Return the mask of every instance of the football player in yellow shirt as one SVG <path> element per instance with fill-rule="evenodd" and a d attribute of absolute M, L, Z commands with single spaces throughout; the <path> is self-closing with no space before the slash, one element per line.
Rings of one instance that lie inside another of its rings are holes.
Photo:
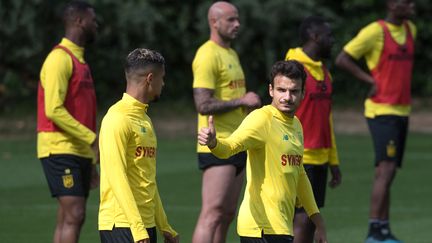
<path fill-rule="evenodd" d="M 332 95 L 333 91 L 331 75 L 324 62 L 330 55 L 334 40 L 330 25 L 324 18 L 317 16 L 309 16 L 302 21 L 299 29 L 302 46 L 300 47 L 289 49 L 286 55 L 286 60 L 296 60 L 303 64 L 307 75 L 305 87 L 305 97 L 296 112 L 296 115 L 301 122 L 304 132 L 305 149 L 304 154 L 304 166 L 311 183 L 317 205 L 320 208 L 324 207 L 326 194 L 327 180 L 328 170 L 331 174 L 331 178 L 329 182 L 330 187 L 334 188 L 341 183 L 342 176 L 339 166 L 339 161 L 333 128 L 332 115 Z M 315 226 L 309 219 L 303 208 L 296 209 L 294 224 L 295 236 L 295 243 L 312 243 L 315 230 Z"/>
<path fill-rule="evenodd" d="M 327 242 L 325 226 L 314 199 L 312 189 L 303 165 L 303 154 L 304 148 L 303 133 L 301 123 L 294 114 L 304 96 L 304 86 L 306 75 L 303 65 L 296 61 L 278 61 L 273 65 L 271 73 L 271 82 L 269 86 L 269 93 L 272 98 L 272 103 L 250 113 L 236 130 L 227 138 L 217 138 L 213 118 L 209 117 L 208 126 L 201 129 L 198 134 L 198 140 L 201 145 L 206 145 L 217 157 L 226 158 L 241 151 L 247 151 L 248 155 L 247 164 L 247 183 L 244 198 L 239 211 L 237 229 L 242 243 L 288 243 L 293 242 L 294 233 L 293 226 L 293 220 L 297 198 L 316 227 L 315 242 Z"/>
<path fill-rule="evenodd" d="M 126 58 L 125 70 L 127 85 L 123 98 L 109 109 L 102 122 L 100 133 L 100 157 L 101 183 L 99 215 L 99 227 L 101 242 L 108 243 L 120 242 L 125 243 L 135 242 L 144 243 L 156 243 L 156 228 L 160 231 L 166 243 L 176 243 L 180 241 L 178 235 L 169 224 L 162 205 L 156 182 L 156 168 L 157 138 L 151 120 L 147 114 L 149 103 L 158 99 L 164 86 L 165 60 L 159 53 L 151 50 L 141 48 L 133 51 Z"/>
<path fill-rule="evenodd" d="M 414 0 L 387 0 L 387 15 L 385 19 L 376 21 L 363 28 L 356 37 L 346 44 L 336 60 L 338 66 L 348 71 L 357 78 L 371 85 L 371 92 L 365 102 L 365 115 L 373 141 L 375 153 L 375 175 L 371 194 L 369 218 L 369 230 L 366 242 L 371 243 L 379 242 L 394 243 L 402 242 L 395 237 L 390 230 L 389 218 L 390 212 L 390 189 L 396 175 L 397 169 L 401 168 L 408 128 L 409 115 L 411 108 L 411 82 L 414 54 L 414 41 L 416 34 L 416 27 L 409 19 L 414 13 Z M 370 72 L 364 71 L 354 60 L 361 58 L 365 57 L 366 63 Z"/>
<path fill-rule="evenodd" d="M 90 188 L 97 187 L 99 180 L 95 165 L 98 160 L 98 141 L 96 131 L 96 96 L 90 69 L 84 58 L 85 48 L 95 40 L 98 25 L 96 19 L 94 7 L 85 1 L 71 1 L 64 7 L 63 18 L 65 29 L 65 36 L 58 45 L 54 47 L 45 60 L 40 73 L 40 81 L 38 85 L 37 140 L 37 156 L 41 160 L 45 174 L 52 196 L 56 198 L 58 203 L 56 227 L 53 238 L 53 243 L 78 242 L 81 228 L 85 220 L 86 210 L 86 203 Z"/>
<path fill-rule="evenodd" d="M 196 54 L 192 65 L 194 78 L 193 83 L 194 100 L 198 113 L 198 129 L 207 126 L 207 116 L 213 114 L 216 128 L 219 137 L 227 137 L 236 129 L 246 115 L 248 111 L 260 106 L 260 99 L 254 92 L 246 92 L 246 84 L 244 74 L 237 54 L 231 47 L 231 42 L 236 38 L 240 25 L 238 12 L 235 6 L 226 2 L 216 2 L 209 8 L 208 17 L 210 29 L 210 39 L 199 48 Z M 236 213 L 238 199 L 243 182 L 246 159 L 246 153 L 242 152 L 225 159 L 220 159 L 214 156 L 207 147 L 197 145 L 199 169 L 203 170 L 202 181 L 202 208 L 197 222 L 192 241 L 196 243 L 218 243 L 225 242 L 226 235 L 228 228 Z"/>

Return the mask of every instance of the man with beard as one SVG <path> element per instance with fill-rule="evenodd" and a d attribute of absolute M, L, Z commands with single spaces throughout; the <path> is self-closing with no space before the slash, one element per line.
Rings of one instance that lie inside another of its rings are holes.
<path fill-rule="evenodd" d="M 237 54 L 231 47 L 231 42 L 236 38 L 240 25 L 237 7 L 227 2 L 220 1 L 213 4 L 208 10 L 208 21 L 210 29 L 210 39 L 198 49 L 192 65 L 194 78 L 193 85 L 194 98 L 198 116 L 198 130 L 207 125 L 208 116 L 213 115 L 216 128 L 219 137 L 228 137 L 238 126 L 249 111 L 260 106 L 261 102 L 257 94 L 250 92 L 246 92 L 246 86 L 244 74 Z M 202 208 L 197 222 L 192 241 L 196 243 L 216 243 L 225 242 L 226 235 L 230 224 L 235 216 L 239 196 L 243 182 L 245 165 L 247 156 L 244 151 L 225 159 L 220 159 L 214 156 L 207 147 L 197 144 L 198 160 L 199 168 L 203 170 L 202 181 Z"/>
<path fill-rule="evenodd" d="M 321 17 L 315 16 L 311 16 L 304 19 L 300 26 L 299 31 L 302 47 L 291 49 L 286 53 L 286 60 L 296 60 L 300 62 L 304 65 L 307 76 L 305 86 L 305 97 L 297 111 L 296 115 L 302 123 L 304 135 L 304 154 L 303 161 L 305 170 L 311 183 L 317 205 L 320 208 L 324 206 L 327 181 L 327 175 L 329 168 L 332 176 L 329 185 L 333 188 L 341 183 L 341 175 L 332 123 L 331 108 L 332 82 L 330 74 L 324 64 L 324 59 L 329 58 L 334 41 L 330 25 Z M 296 212 L 294 220 L 295 243 L 313 243 L 315 230 L 315 226 L 308 216 L 303 208 L 298 208 Z"/>
<path fill-rule="evenodd" d="M 37 154 L 42 163 L 52 197 L 56 197 L 58 202 L 57 221 L 53 239 L 55 243 L 66 243 L 78 241 L 81 228 L 85 219 L 86 203 L 90 187 L 97 186 L 99 179 L 96 171 L 95 164 L 98 159 L 98 144 L 96 132 L 96 99 L 92 76 L 89 68 L 84 59 L 84 47 L 93 42 L 95 38 L 97 27 L 96 17 L 94 9 L 90 4 L 80 1 L 73 1 L 68 3 L 64 10 L 63 17 L 65 29 L 65 35 L 61 42 L 50 52 L 43 65 L 40 74 L 40 81 L 38 87 Z"/>
<path fill-rule="evenodd" d="M 208 127 L 203 127 L 198 134 L 198 140 L 200 144 L 208 146 L 212 153 L 221 158 L 226 158 L 241 151 L 248 151 L 247 172 L 247 182 L 244 197 L 240 207 L 237 224 L 237 231 L 240 236 L 240 243 L 292 243 L 294 234 L 293 225 L 293 219 L 297 200 L 303 205 L 308 215 L 316 226 L 315 238 L 317 243 L 327 243 L 326 232 L 324 222 L 314 200 L 312 189 L 303 166 L 303 154 L 304 146 L 302 126 L 295 113 L 304 96 L 304 87 L 306 76 L 303 65 L 296 61 L 290 60 L 277 62 L 272 66 L 269 88 L 269 93 L 272 98 L 272 103 L 250 113 L 236 130 L 228 138 L 217 138 L 213 118 L 209 118 Z"/>
<path fill-rule="evenodd" d="M 355 77 L 371 85 L 371 90 L 365 102 L 365 115 L 373 141 L 375 154 L 375 174 L 371 194 L 369 218 L 369 230 L 366 242 L 371 243 L 379 242 L 394 243 L 401 243 L 392 233 L 389 225 L 390 205 L 390 191 L 392 183 L 396 175 L 397 169 L 401 167 L 405 147 L 405 143 L 408 130 L 408 124 L 411 107 L 411 81 L 414 57 L 414 41 L 416 34 L 416 26 L 408 19 L 414 15 L 415 4 L 413 0 L 387 0 L 387 15 L 385 19 L 376 21 L 363 28 L 356 37 L 346 44 L 336 59 L 336 65 L 348 71 Z M 353 60 L 365 57 L 366 63 L 370 72 L 365 71 Z"/>
<path fill-rule="evenodd" d="M 103 119 L 100 132 L 101 174 L 101 183 L 99 217 L 99 226 L 101 242 L 106 243 L 128 243 L 132 242 L 147 243 L 156 243 L 157 236 L 156 228 L 162 233 L 165 243 L 176 243 L 180 241 L 178 235 L 169 224 L 162 205 L 156 182 L 156 168 L 157 140 L 151 120 L 147 114 L 149 103 L 158 100 L 164 85 L 165 67 L 165 61 L 161 54 L 151 50 L 140 48 L 134 50 L 126 57 L 125 70 L 127 85 L 123 98 L 111 107 Z"/>

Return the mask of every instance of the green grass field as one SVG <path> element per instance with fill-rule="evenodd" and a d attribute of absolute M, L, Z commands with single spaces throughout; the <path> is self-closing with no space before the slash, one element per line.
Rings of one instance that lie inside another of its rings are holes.
<path fill-rule="evenodd" d="M 51 241 L 56 210 L 56 201 L 50 197 L 40 163 L 35 157 L 35 137 L 28 138 L 0 139 L 0 159 L 1 163 L 0 178 L 0 242 L 24 242 L 45 243 Z M 326 206 L 322 211 L 327 224 L 329 243 L 350 243 L 363 242 L 367 228 L 369 195 L 373 173 L 372 161 L 373 157 L 370 139 L 367 135 L 338 135 L 337 137 L 343 172 L 343 184 L 335 190 L 328 190 Z M 391 219 L 393 231 L 407 243 L 428 243 L 432 242 L 432 169 L 432 135 L 410 133 L 408 141 L 404 167 L 398 174 L 393 187 Z M 181 235 L 182 242 L 190 243 L 191 237 L 200 207 L 200 172 L 196 169 L 195 138 L 184 138 L 180 139 L 160 139 L 158 154 L 158 181 L 162 199 L 171 224 Z M 99 242 L 97 227 L 98 191 L 94 190 L 89 199 L 86 222 L 81 235 L 81 242 Z M 234 223 L 228 237 L 228 242 L 239 242 Z"/>

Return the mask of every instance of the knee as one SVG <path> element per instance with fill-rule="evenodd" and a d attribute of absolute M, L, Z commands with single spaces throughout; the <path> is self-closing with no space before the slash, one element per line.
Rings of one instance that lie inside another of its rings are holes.
<path fill-rule="evenodd" d="M 78 225 L 82 225 L 84 223 L 85 217 L 85 208 L 78 207 L 71 210 L 71 211 L 66 213 L 64 219 L 66 224 Z"/>
<path fill-rule="evenodd" d="M 384 183 L 389 184 L 390 184 L 395 176 L 397 168 L 395 163 L 383 161 L 384 162 L 381 162 L 376 172 L 376 179 L 382 180 Z"/>
<path fill-rule="evenodd" d="M 216 208 L 211 208 L 207 210 L 205 210 L 204 215 L 204 219 L 207 223 L 209 225 L 214 225 L 212 226 L 218 225 L 225 222 L 230 221 L 234 218 L 235 214 L 236 213 L 231 213 L 225 210 L 221 207 L 214 207 Z"/>

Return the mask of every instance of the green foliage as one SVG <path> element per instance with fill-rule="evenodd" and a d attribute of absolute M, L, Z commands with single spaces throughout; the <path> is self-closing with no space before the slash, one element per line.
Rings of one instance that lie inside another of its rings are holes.
<path fill-rule="evenodd" d="M 192 97 L 191 85 L 192 81 L 191 62 L 197 49 L 208 37 L 207 10 L 213 1 L 186 0 L 182 1 L 158 0 L 139 1 L 91 0 L 96 8 L 100 24 L 98 40 L 95 44 L 87 48 L 86 58 L 93 70 L 99 102 L 104 107 L 112 103 L 120 97 L 125 85 L 122 63 L 127 53 L 140 46 L 160 51 L 167 59 L 167 69 L 166 84 L 162 100 L 166 99 L 191 101 Z M 237 0 L 233 3 L 238 6 L 242 24 L 240 36 L 233 44 L 239 54 L 248 82 L 248 88 L 259 92 L 262 97 L 267 97 L 267 79 L 271 65 L 277 60 L 283 59 L 288 48 L 298 46 L 298 26 L 303 18 L 312 14 L 323 15 L 331 21 L 337 41 L 334 51 L 334 56 L 341 50 L 342 46 L 356 34 L 360 28 L 374 20 L 385 17 L 385 5 L 383 0 L 351 0 L 337 1 L 315 0 L 274 0 L 270 1 L 250 0 Z M 33 105 L 40 68 L 50 49 L 59 42 L 63 34 L 62 24 L 59 17 L 65 1 L 45 0 L 1 0 L 0 5 L 0 99 L 0 111 L 19 100 L 27 100 L 28 105 Z M 415 22 L 418 28 L 417 50 L 413 84 L 413 91 L 415 96 L 430 96 L 432 92 L 432 70 L 428 68 L 429 62 L 432 58 L 432 48 L 428 43 L 432 36 L 432 29 L 429 28 L 431 7 L 427 0 L 417 0 L 417 16 Z M 333 60 L 329 60 L 327 65 L 331 68 L 335 81 L 335 91 L 338 96 L 360 98 L 365 95 L 367 87 L 346 73 L 333 67 Z"/>

